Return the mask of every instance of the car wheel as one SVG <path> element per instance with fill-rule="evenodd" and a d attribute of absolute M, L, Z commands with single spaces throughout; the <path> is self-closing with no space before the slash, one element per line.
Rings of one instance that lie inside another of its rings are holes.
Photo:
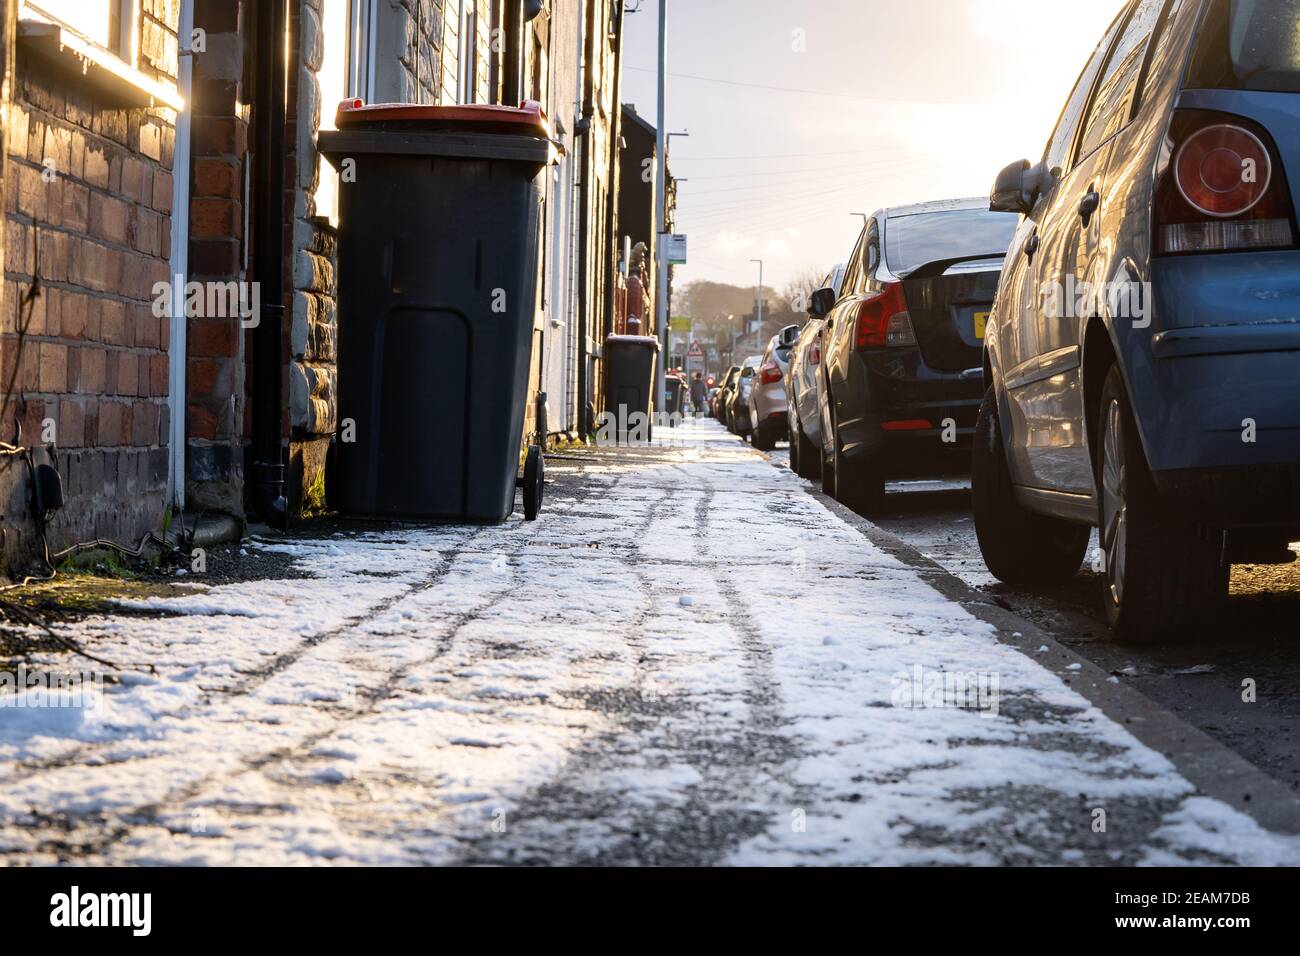
<path fill-rule="evenodd" d="M 822 431 L 822 440 L 818 449 L 818 456 L 821 463 L 821 479 L 823 492 L 832 498 L 836 497 L 835 460 L 833 455 L 826 446 L 828 441 L 833 444 L 836 440 L 833 426 L 828 410 L 824 409 L 819 412 L 821 417 Z"/>
<path fill-rule="evenodd" d="M 792 412 L 788 419 L 788 439 L 790 447 L 789 456 L 789 463 L 791 471 L 797 475 L 802 476 L 802 468 L 799 456 L 800 450 L 798 438 L 801 431 L 796 414 Z"/>
<path fill-rule="evenodd" d="M 777 442 L 776 435 L 769 429 L 760 426 L 760 427 L 754 430 L 752 439 L 754 447 L 762 451 L 771 451 L 775 449 Z"/>
<path fill-rule="evenodd" d="M 805 479 L 812 480 L 819 478 L 821 473 L 821 457 L 819 448 L 812 443 L 803 432 L 802 427 L 799 426 L 797 435 L 792 436 L 791 447 L 793 455 L 796 445 L 798 449 L 798 458 L 800 465 L 799 475 Z"/>
<path fill-rule="evenodd" d="M 877 513 L 882 509 L 885 499 L 885 483 L 882 469 L 874 462 L 852 462 L 843 455 L 843 447 L 838 434 L 837 418 L 832 408 L 832 452 L 834 476 L 834 498 L 860 515 L 869 515 Z"/>
<path fill-rule="evenodd" d="M 1102 550 L 1105 554 L 1104 599 L 1108 619 L 1118 638 L 1135 643 L 1162 640 L 1182 640 L 1203 634 L 1213 624 L 1227 597 L 1230 569 L 1224 550 L 1222 533 L 1201 526 L 1181 514 L 1160 496 L 1148 467 L 1118 366 L 1111 369 L 1102 391 L 1099 421 L 1098 461 Z"/>
<path fill-rule="evenodd" d="M 972 460 L 972 509 L 978 541 L 986 564 L 993 575 L 1005 583 L 1021 587 L 1058 583 L 1068 580 L 1078 572 L 1086 552 L 1090 536 L 1089 527 L 1032 512 L 1023 506 L 1016 497 L 1009 469 L 994 387 L 990 387 L 986 392 L 977 420 Z"/>

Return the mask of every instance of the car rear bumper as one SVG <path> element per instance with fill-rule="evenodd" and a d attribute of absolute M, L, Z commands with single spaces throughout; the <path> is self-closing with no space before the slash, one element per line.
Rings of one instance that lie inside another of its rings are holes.
<path fill-rule="evenodd" d="M 1198 520 L 1220 527 L 1231 528 L 1290 528 L 1300 538 L 1300 464 L 1273 464 L 1214 468 L 1202 468 L 1155 471 L 1153 476 L 1162 495 L 1193 513 Z"/>
<path fill-rule="evenodd" d="M 856 353 L 850 360 L 845 382 L 836 384 L 837 425 L 843 454 L 850 462 L 871 460 L 882 465 L 888 477 L 915 477 L 969 473 L 974 430 L 984 390 L 982 376 L 939 372 L 925 365 L 916 350 Z"/>
<path fill-rule="evenodd" d="M 1243 326 L 1174 330 L 1157 335 L 1151 342 L 1151 381 L 1130 369 L 1130 389 L 1152 469 L 1158 471 L 1300 465 L 1300 326 L 1289 332 L 1275 326 Z"/>

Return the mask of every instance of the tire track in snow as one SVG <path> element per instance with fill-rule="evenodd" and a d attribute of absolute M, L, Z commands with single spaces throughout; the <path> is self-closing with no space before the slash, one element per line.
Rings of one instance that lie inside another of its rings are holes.
<path fill-rule="evenodd" d="M 375 617 L 385 613 L 409 598 L 436 587 L 449 573 L 456 561 L 486 529 L 477 527 L 458 544 L 438 553 L 439 564 L 428 576 L 405 587 L 402 591 L 381 600 L 374 605 L 333 627 L 306 637 L 295 646 L 277 656 L 264 667 L 239 672 L 241 680 L 233 686 L 207 689 L 198 709 L 210 706 L 213 698 L 231 699 L 248 696 L 297 662 L 309 651 L 332 640 L 347 636 Z M 98 753 L 121 745 L 121 738 L 89 742 L 58 757 L 46 759 L 15 761 L 12 774 L 0 775 L 0 786 L 18 777 L 82 764 Z M 138 755 L 129 755 L 120 759 L 104 761 L 116 765 L 126 765 L 147 757 Z M 195 719 L 197 715 L 181 711 L 173 716 L 184 719 Z M 186 615 L 176 619 L 180 623 L 188 619 Z"/>
<path fill-rule="evenodd" d="M 700 703 L 681 695 L 646 694 L 653 668 L 672 666 L 672 647 L 650 648 L 646 634 L 666 601 L 675 600 L 653 573 L 670 562 L 644 556 L 641 545 L 656 523 L 674 515 L 669 506 L 685 497 L 683 484 L 698 495 L 691 511 L 695 520 L 694 538 L 701 552 L 707 551 L 715 487 L 675 465 L 683 480 L 668 486 L 635 531 L 629 555 L 619 557 L 626 574 L 637 581 L 644 609 L 620 637 L 637 656 L 636 686 L 590 703 L 619 719 L 617 728 L 586 741 L 559 776 L 521 799 L 507 833 L 481 837 L 460 859 L 461 864 L 704 865 L 717 863 L 742 842 L 769 829 L 775 792 L 789 796 L 792 810 L 799 792 L 783 775 L 797 757 L 795 743 L 781 732 L 781 699 L 772 675 L 771 650 L 751 620 L 728 576 L 735 569 L 732 565 L 688 563 L 692 570 L 707 573 L 725 604 L 717 634 L 728 633 L 739 653 L 736 666 L 743 674 L 743 716 L 720 718 L 717 694 Z M 636 775 L 671 771 L 674 765 L 690 768 L 689 780 L 654 802 L 629 800 Z M 646 754 L 664 755 L 659 767 L 647 766 Z"/>

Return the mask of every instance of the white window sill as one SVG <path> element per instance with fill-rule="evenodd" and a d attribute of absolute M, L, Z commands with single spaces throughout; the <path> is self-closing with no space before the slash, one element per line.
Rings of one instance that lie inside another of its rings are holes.
<path fill-rule="evenodd" d="M 18 22 L 17 38 L 20 46 L 41 57 L 57 69 L 76 79 L 79 84 L 89 84 L 101 101 L 110 106 L 121 108 L 147 108 L 166 106 L 181 112 L 185 106 L 184 100 L 174 86 L 160 83 L 126 63 L 119 57 L 58 24 L 34 20 L 22 20 Z"/>

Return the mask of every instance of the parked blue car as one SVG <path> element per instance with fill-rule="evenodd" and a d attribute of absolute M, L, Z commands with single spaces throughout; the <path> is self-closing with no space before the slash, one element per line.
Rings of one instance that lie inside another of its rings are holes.
<path fill-rule="evenodd" d="M 1227 595 L 1230 564 L 1293 561 L 1288 542 L 1300 539 L 1300 246 L 1295 213 L 1300 194 L 1300 0 L 1129 0 L 1087 64 L 1039 164 L 1015 163 L 999 175 L 989 206 L 1023 215 L 1006 260 L 985 342 L 985 400 L 979 415 L 973 460 L 973 506 L 980 544 L 989 569 L 1003 581 L 1021 586 L 1063 580 L 1078 573 L 1093 525 L 1101 530 L 1107 615 L 1119 636 L 1132 640 L 1172 640 L 1204 632 Z"/>

